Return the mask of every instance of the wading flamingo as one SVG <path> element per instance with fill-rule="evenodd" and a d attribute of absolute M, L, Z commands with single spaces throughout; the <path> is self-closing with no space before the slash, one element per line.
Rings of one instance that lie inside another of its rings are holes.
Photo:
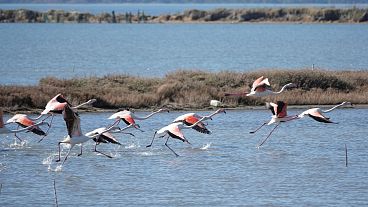
<path fill-rule="evenodd" d="M 286 88 L 295 87 L 297 86 L 293 83 L 289 83 L 283 86 L 280 91 L 276 92 L 272 91 L 269 83 L 268 78 L 264 78 L 262 75 L 261 77 L 257 79 L 253 82 L 252 87 L 250 93 L 246 92 L 234 93 L 225 93 L 225 96 L 250 96 L 261 97 L 271 95 L 276 95 L 282 93 Z"/>
<path fill-rule="evenodd" d="M 16 114 L 6 122 L 7 124 L 14 123 L 18 124 L 18 128 L 20 125 L 21 127 L 26 128 L 30 126 L 33 126 L 29 131 L 33 132 L 33 133 L 44 137 L 41 138 L 43 138 L 48 135 L 39 127 L 37 126 L 34 126 L 35 125 L 35 120 L 32 119 L 27 116 L 28 115 L 22 114 Z M 22 140 L 16 135 L 18 134 L 14 133 L 16 137 L 20 140 Z"/>
<path fill-rule="evenodd" d="M 173 123 L 182 122 L 186 125 L 188 126 L 192 125 L 202 118 L 204 118 L 203 117 L 195 113 L 187 113 L 176 118 L 173 122 Z M 202 133 L 209 134 L 211 133 L 211 131 L 207 129 L 205 124 L 202 122 L 207 119 L 212 119 L 213 116 L 220 113 L 226 113 L 225 109 L 218 109 L 213 113 L 205 117 L 208 117 L 197 124 L 198 125 L 191 127 L 195 130 Z"/>
<path fill-rule="evenodd" d="M 266 138 L 260 143 L 258 147 L 262 146 L 265 142 L 271 135 L 276 128 L 280 125 L 280 123 L 289 121 L 294 120 L 299 118 L 298 115 L 291 116 L 287 116 L 287 103 L 286 103 L 282 101 L 277 101 L 277 103 L 271 103 L 273 102 L 267 103 L 266 102 L 266 107 L 271 110 L 271 111 L 273 115 L 268 123 L 266 122 L 264 123 L 259 127 L 255 130 L 250 132 L 251 133 L 255 133 L 265 125 L 267 125 L 276 124 L 276 125 L 270 132 Z"/>
<path fill-rule="evenodd" d="M 64 165 L 64 163 L 68 157 L 73 147 L 77 144 L 81 144 L 81 150 L 78 156 L 82 155 L 82 143 L 86 142 L 91 139 L 96 138 L 97 138 L 102 134 L 111 130 L 115 129 L 114 127 L 110 127 L 104 131 L 100 133 L 91 136 L 83 135 L 82 132 L 81 128 L 80 123 L 81 122 L 78 114 L 74 112 L 70 106 L 66 105 L 63 110 L 62 114 L 63 114 L 66 125 L 68 132 L 68 136 L 62 141 L 58 143 L 59 155 L 59 159 L 55 161 L 58 162 L 61 160 L 61 153 L 60 144 L 65 143 L 65 144 L 69 144 L 70 146 L 69 150 L 64 159 L 63 163 Z M 112 157 L 100 152 L 102 154 L 110 158 Z M 131 127 L 129 126 L 124 129 Z"/>
<path fill-rule="evenodd" d="M 126 110 L 117 111 L 119 112 L 115 113 L 108 118 L 109 119 L 113 119 L 117 120 L 109 127 L 113 126 L 117 126 L 120 122 L 122 120 L 128 125 L 133 125 L 134 127 L 135 128 L 143 132 L 143 130 L 141 130 L 139 125 L 137 124 L 136 124 L 135 120 L 143 120 L 147 119 L 156 114 L 165 111 L 169 112 L 168 110 L 162 109 L 155 111 L 148 115 L 144 117 L 140 117 L 135 115 L 134 112 L 129 109 L 124 109 Z"/>
<path fill-rule="evenodd" d="M 180 140 L 189 144 L 191 143 L 184 137 L 184 135 L 181 130 L 184 129 L 189 129 L 194 127 L 198 124 L 207 119 L 208 119 L 212 118 L 208 116 L 204 116 L 192 125 L 188 126 L 185 126 L 183 122 L 178 122 L 169 124 L 169 125 L 162 128 L 155 132 L 152 140 L 150 144 L 145 147 L 151 147 L 156 136 L 156 134 L 159 138 L 163 138 L 167 135 L 168 136 L 166 140 L 165 145 L 167 147 L 177 156 L 180 156 L 171 148 L 170 148 L 168 144 L 167 144 L 170 137 L 176 139 Z"/>
<path fill-rule="evenodd" d="M 42 121 L 26 127 L 21 129 L 14 130 L 8 129 L 5 125 L 3 121 L 3 112 L 4 111 L 0 110 L 0 134 L 8 134 L 15 133 L 13 134 L 20 132 L 27 131 L 31 131 L 35 128 L 38 128 L 38 126 L 46 124 L 49 124 L 46 122 Z M 16 137 L 21 141 L 22 141 L 17 135 Z"/>
<path fill-rule="evenodd" d="M 120 129 L 120 128 L 116 126 L 112 126 L 114 127 L 110 128 L 111 131 L 106 131 L 109 130 L 105 127 L 98 128 L 92 131 L 85 134 L 87 136 L 92 138 L 95 143 L 94 151 L 102 154 L 110 158 L 112 158 L 112 157 L 99 151 L 96 149 L 98 144 L 103 143 L 110 143 L 120 145 L 122 144 L 111 134 L 114 133 L 119 133 L 125 130 L 126 129 Z M 134 136 L 134 134 L 130 133 L 124 133 L 129 135 Z M 129 128 L 133 126 L 132 125 L 130 125 L 125 128 Z M 97 134 L 97 137 L 93 137 L 96 136 Z"/>
<path fill-rule="evenodd" d="M 305 111 L 298 115 L 299 118 L 302 118 L 307 115 L 308 116 L 319 122 L 330 123 L 336 123 L 331 121 L 330 122 L 330 118 L 325 116 L 323 113 L 328 113 L 339 107 L 346 105 L 351 105 L 351 103 L 349 102 L 343 102 L 340 104 L 336 105 L 333 107 L 327 110 L 323 110 L 320 108 L 312 108 Z"/>

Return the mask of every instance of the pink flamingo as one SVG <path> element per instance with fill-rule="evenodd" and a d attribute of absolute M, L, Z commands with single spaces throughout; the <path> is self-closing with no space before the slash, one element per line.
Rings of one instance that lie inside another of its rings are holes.
<path fill-rule="evenodd" d="M 339 107 L 346 105 L 351 105 L 351 103 L 349 102 L 343 102 L 340 104 L 336 105 L 333 107 L 327 110 L 323 110 L 320 108 L 312 108 L 305 111 L 298 115 L 298 118 L 302 118 L 307 115 L 308 116 L 319 122 L 330 123 L 334 123 L 336 122 L 332 122 L 329 117 L 327 117 L 322 113 L 328 113 Z"/>
<path fill-rule="evenodd" d="M 21 129 L 13 130 L 8 129 L 5 125 L 3 121 L 3 112 L 4 111 L 0 110 L 0 134 L 8 134 L 21 132 L 26 131 L 32 131 L 33 129 L 37 129 L 39 125 L 49 124 L 43 121 L 37 123 L 33 123 L 33 124 Z M 22 141 L 17 135 L 16 137 L 21 141 Z"/>
<path fill-rule="evenodd" d="M 70 145 L 69 151 L 68 152 L 64 159 L 63 163 L 64 165 L 64 163 L 68 157 L 73 147 L 77 144 L 81 144 L 81 148 L 80 152 L 78 156 L 82 155 L 82 143 L 86 142 L 91 139 L 97 138 L 98 140 L 100 135 L 112 130 L 116 129 L 116 127 L 114 126 L 107 128 L 107 129 L 96 134 L 91 135 L 91 133 L 89 136 L 82 134 L 79 115 L 73 111 L 71 107 L 68 105 L 66 105 L 63 110 L 62 114 L 63 114 L 66 125 L 68 132 L 68 136 L 62 141 L 58 143 L 59 155 L 59 159 L 55 161 L 58 162 L 61 160 L 61 153 L 60 144 L 64 143 Z M 108 155 L 98 151 L 96 151 L 110 158 L 112 158 L 112 157 Z M 126 129 L 131 127 L 133 125 L 129 125 L 129 126 L 123 129 L 122 129 L 118 131 L 122 131 Z"/>
<path fill-rule="evenodd" d="M 125 109 L 127 110 L 122 110 L 115 113 L 108 118 L 109 119 L 113 119 L 117 120 L 110 126 L 117 126 L 120 122 L 121 120 L 128 125 L 133 125 L 134 127 L 135 128 L 143 132 L 143 130 L 141 130 L 139 125 L 138 124 L 137 125 L 135 120 L 143 120 L 147 119 L 156 114 L 165 111 L 169 112 L 168 110 L 160 109 L 156 111 L 155 111 L 148 115 L 144 117 L 140 117 L 134 114 L 134 112 L 129 109 Z"/>
<path fill-rule="evenodd" d="M 156 136 L 156 134 L 159 138 L 163 138 L 167 135 L 168 136 L 166 140 L 165 145 L 167 147 L 177 156 L 180 156 L 167 144 L 170 137 L 176 139 L 180 140 L 189 144 L 191 143 L 184 137 L 184 135 L 181 130 L 183 129 L 187 129 L 195 127 L 198 124 L 207 119 L 208 119 L 212 118 L 208 116 L 204 116 L 192 125 L 186 126 L 185 126 L 183 122 L 177 122 L 169 124 L 169 125 L 162 128 L 155 132 L 152 140 L 150 144 L 145 147 L 151 147 Z"/>
<path fill-rule="evenodd" d="M 29 131 L 33 132 L 33 133 L 44 137 L 48 135 L 38 126 L 35 126 L 35 120 L 32 119 L 27 116 L 28 115 L 22 114 L 16 114 L 6 122 L 7 124 L 14 123 L 18 124 L 18 128 L 20 125 L 21 127 L 26 128 L 30 126 L 33 126 Z M 14 133 L 16 137 L 20 140 L 22 140 L 16 135 L 18 134 Z"/>
<path fill-rule="evenodd" d="M 36 120 L 47 114 L 49 114 L 46 118 L 42 119 L 44 120 L 50 117 L 51 115 L 50 125 L 46 132 L 46 135 L 51 127 L 55 113 L 56 114 L 60 114 L 62 113 L 64 108 L 67 106 L 71 107 L 73 109 L 77 109 L 86 105 L 92 105 L 95 101 L 96 103 L 96 99 L 92 99 L 88 100 L 88 101 L 76 106 L 72 106 L 66 99 L 62 94 L 58 94 L 50 100 L 47 104 L 44 110 L 45 111 L 42 111 L 40 116 L 32 120 Z M 37 142 L 41 142 L 42 141 L 44 137 L 43 137 Z"/>
<path fill-rule="evenodd" d="M 253 82 L 252 87 L 250 93 L 246 92 L 236 93 L 225 93 L 225 96 L 244 96 L 242 95 L 250 96 L 261 97 L 270 95 L 274 95 L 282 93 L 286 88 L 295 87 L 297 86 L 293 83 L 289 83 L 283 86 L 280 91 L 276 92 L 270 90 L 270 84 L 268 80 L 268 78 L 263 78 L 265 77 L 261 76 Z"/>
<path fill-rule="evenodd" d="M 93 139 L 94 142 L 95 140 L 95 144 L 94 151 L 105 155 L 106 156 L 110 158 L 112 158 L 112 157 L 99 151 L 96 149 L 98 144 L 103 143 L 110 143 L 120 145 L 122 144 L 114 137 L 112 133 L 116 133 L 124 131 L 124 129 L 120 129 L 119 127 L 115 126 L 114 126 L 108 130 L 108 128 L 104 127 L 98 128 L 90 132 L 86 133 L 86 136 L 94 138 Z M 133 136 L 135 135 L 131 133 L 130 133 L 125 133 Z M 130 125 L 125 128 L 129 128 L 132 126 Z M 93 137 L 96 136 L 97 134 L 97 137 Z M 114 130 L 116 131 L 111 131 Z"/>
<path fill-rule="evenodd" d="M 204 118 L 203 117 L 195 113 L 187 113 L 176 118 L 173 122 L 174 123 L 178 122 L 182 122 L 186 125 L 188 126 L 192 125 L 202 118 Z M 211 132 L 211 131 L 207 129 L 205 124 L 202 121 L 197 124 L 198 125 L 191 127 L 195 130 L 201 133 L 210 134 Z M 207 116 L 208 118 L 206 119 L 212 119 L 212 115 L 213 116 L 222 112 L 226 114 L 226 113 L 225 109 L 218 109 L 213 113 Z"/>
<path fill-rule="evenodd" d="M 286 122 L 300 118 L 297 116 L 299 115 L 289 116 L 287 114 L 287 103 L 286 103 L 282 101 L 277 101 L 277 103 L 266 103 L 266 107 L 271 110 L 271 111 L 273 115 L 268 123 L 264 123 L 259 127 L 255 130 L 250 132 L 251 133 L 255 133 L 265 125 L 277 124 L 276 125 L 273 129 L 272 129 L 268 135 L 261 143 L 258 147 L 262 146 L 265 142 L 271 135 L 276 128 L 283 122 Z"/>

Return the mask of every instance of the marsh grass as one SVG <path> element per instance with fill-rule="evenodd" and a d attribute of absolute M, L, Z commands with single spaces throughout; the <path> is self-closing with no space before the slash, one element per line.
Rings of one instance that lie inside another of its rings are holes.
<path fill-rule="evenodd" d="M 229 107 L 262 105 L 267 101 L 273 101 L 282 100 L 287 102 L 291 105 L 314 105 L 335 104 L 344 101 L 349 101 L 356 104 L 368 104 L 368 72 L 362 71 L 335 71 L 303 69 L 299 70 L 261 70 L 249 72 L 236 72 L 224 71 L 215 73 L 193 70 L 180 70 L 172 72 L 161 78 L 153 78 L 137 77 L 126 75 L 109 75 L 102 77 L 96 77 L 65 79 L 59 79 L 52 77 L 42 78 L 37 86 L 28 86 L 4 85 L 0 86 L 0 106 L 12 111 L 31 109 L 42 109 L 50 99 L 60 92 L 73 104 L 77 104 L 93 98 L 97 99 L 95 107 L 107 109 L 114 109 L 127 107 L 143 109 L 149 109 L 161 107 L 167 107 L 173 109 L 204 109 L 209 107 L 209 100 L 214 99 L 219 100 Z M 262 98 L 246 97 L 225 97 L 224 92 L 241 92 L 249 91 L 254 80 L 261 76 L 268 77 L 274 91 L 280 90 L 283 85 L 291 82 L 296 84 L 297 88 L 289 90 L 277 96 L 271 96 Z"/>

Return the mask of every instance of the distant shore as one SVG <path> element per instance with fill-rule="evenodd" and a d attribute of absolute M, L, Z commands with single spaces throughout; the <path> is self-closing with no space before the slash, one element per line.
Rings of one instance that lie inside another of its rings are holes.
<path fill-rule="evenodd" d="M 184 11 L 180 13 L 170 14 L 166 14 L 155 16 L 146 14 L 142 11 L 135 13 L 128 12 L 119 14 L 112 11 L 109 13 L 94 14 L 74 11 L 52 10 L 45 12 L 34 11 L 25 9 L 7 10 L 0 10 L 0 23 L 115 23 L 119 24 L 126 23 L 126 24 L 133 23 L 247 23 L 268 22 L 315 23 L 368 23 L 368 8 L 317 8 L 313 7 L 309 8 L 301 8 L 258 8 L 236 9 L 228 9 L 224 8 L 209 10 L 198 10 L 194 9 Z"/>
<path fill-rule="evenodd" d="M 282 100 L 288 103 L 291 108 L 331 105 L 335 105 L 344 101 L 349 101 L 359 108 L 368 108 L 368 71 L 332 71 L 301 69 L 299 70 L 262 70 L 242 73 L 226 71 L 214 73 L 194 70 L 190 71 L 179 70 L 168 74 L 162 78 L 149 78 L 124 75 L 109 75 L 102 77 L 95 77 L 64 79 L 60 79 L 53 77 L 42 78 L 37 86 L 0 85 L 0 106 L 6 112 L 20 112 L 25 111 L 40 112 L 51 98 L 57 94 L 62 93 L 74 105 L 93 99 L 98 100 L 94 104 L 95 108 L 85 109 L 92 112 L 115 111 L 120 108 L 132 108 L 140 110 L 151 110 L 164 107 L 173 110 L 205 110 L 214 109 L 210 105 L 210 100 L 220 100 L 223 107 L 242 110 L 251 109 L 262 109 L 265 102 Z M 291 82 L 296 84 L 297 88 L 289 89 L 278 95 L 259 98 L 255 97 L 235 97 L 223 96 L 229 92 L 245 92 L 249 91 L 254 80 L 261 76 L 268 77 L 273 91 L 279 91 L 283 85 Z"/>

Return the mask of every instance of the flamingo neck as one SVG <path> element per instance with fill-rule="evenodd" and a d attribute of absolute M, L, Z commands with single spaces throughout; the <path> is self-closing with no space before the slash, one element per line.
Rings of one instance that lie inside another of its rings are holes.
<path fill-rule="evenodd" d="M 327 110 L 322 111 L 322 112 L 327 113 L 341 106 L 345 105 L 345 103 L 340 103 L 342 104 L 339 104 Z"/>
<path fill-rule="evenodd" d="M 283 86 L 280 91 L 276 92 L 273 92 L 273 94 L 279 94 L 283 92 L 289 85 L 290 84 L 287 84 Z"/>
<path fill-rule="evenodd" d="M 150 114 L 144 117 L 139 117 L 135 115 L 134 116 L 135 119 L 139 120 L 143 120 L 147 119 L 156 114 L 162 111 L 160 110 L 153 112 Z"/>
<path fill-rule="evenodd" d="M 88 101 L 83 103 L 79 105 L 72 107 L 73 109 L 77 109 L 86 105 L 90 104 L 90 102 L 91 100 Z"/>

